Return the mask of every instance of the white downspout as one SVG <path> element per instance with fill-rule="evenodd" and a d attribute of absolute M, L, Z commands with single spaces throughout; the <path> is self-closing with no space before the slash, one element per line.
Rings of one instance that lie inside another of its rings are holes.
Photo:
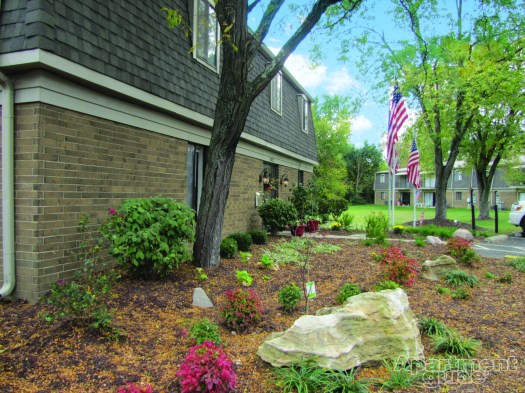
<path fill-rule="evenodd" d="M 7 296 L 11 294 L 15 286 L 16 277 L 15 272 L 15 249 L 14 226 L 14 88 L 12 83 L 7 76 L 0 71 L 0 87 L 2 90 L 2 195 L 2 214 L 3 258 L 3 285 L 0 289 L 0 297 Z M 0 11 L 1 9 L 1 0 L 0 2 Z"/>

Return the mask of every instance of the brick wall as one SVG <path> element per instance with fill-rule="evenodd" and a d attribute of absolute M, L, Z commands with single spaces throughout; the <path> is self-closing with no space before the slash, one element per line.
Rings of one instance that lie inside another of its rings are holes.
<path fill-rule="evenodd" d="M 17 282 L 14 295 L 35 303 L 58 278 L 69 278 L 81 264 L 74 255 L 79 242 L 78 223 L 83 214 L 89 216 L 93 227 L 104 220 L 110 207 L 117 207 L 124 198 L 163 195 L 186 201 L 186 169 L 187 141 L 158 134 L 41 103 L 16 105 L 15 142 L 15 221 Z M 235 163 L 225 217 L 223 236 L 233 232 L 261 228 L 261 221 L 255 205 L 255 192 L 263 192 L 259 177 L 263 167 L 263 160 L 238 155 Z M 279 186 L 279 198 L 287 200 L 291 193 L 292 184 L 296 183 L 298 170 L 280 166 L 279 175 L 287 174 L 290 180 L 289 187 Z M 110 263 L 114 260 L 106 255 L 105 261 Z M 312 175 L 305 173 L 306 182 Z"/>
<path fill-rule="evenodd" d="M 72 253 L 77 245 L 79 238 L 77 232 L 79 219 L 84 214 L 89 216 L 93 224 L 105 219 L 109 207 L 116 206 L 125 198 L 163 195 L 185 200 L 187 142 L 173 138 L 43 104 L 25 104 L 16 106 L 15 143 L 15 201 L 17 277 L 16 296 L 35 302 L 57 278 L 70 277 L 79 265 Z"/>

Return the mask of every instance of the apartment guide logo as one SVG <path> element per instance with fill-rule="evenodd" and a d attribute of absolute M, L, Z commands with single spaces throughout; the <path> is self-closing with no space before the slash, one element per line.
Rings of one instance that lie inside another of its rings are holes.
<path fill-rule="evenodd" d="M 413 361 L 401 356 L 394 364 L 397 370 L 408 370 L 415 375 L 417 374 L 424 385 L 428 388 L 435 388 L 441 385 L 480 384 L 484 383 L 490 373 L 511 372 L 516 372 L 518 369 L 518 360 L 513 356 L 505 358 L 471 359 L 464 359 L 452 357 L 448 358 L 432 358 L 418 362 Z"/>

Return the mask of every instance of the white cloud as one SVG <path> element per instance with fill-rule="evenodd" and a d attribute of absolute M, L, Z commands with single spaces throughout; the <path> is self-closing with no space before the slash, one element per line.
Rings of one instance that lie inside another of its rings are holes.
<path fill-rule="evenodd" d="M 302 86 L 313 94 L 321 94 L 326 93 L 331 95 L 336 94 L 347 93 L 350 88 L 356 88 L 360 86 L 358 82 L 351 76 L 346 67 L 342 67 L 338 69 L 333 70 L 322 64 L 316 67 L 312 66 L 308 58 L 300 54 L 292 54 L 286 60 L 285 66 L 293 76 Z M 279 49 L 274 47 L 268 47 L 274 54 L 278 53 Z"/>
<path fill-rule="evenodd" d="M 372 129 L 373 126 L 371 121 L 369 119 L 362 115 L 357 115 L 359 116 L 354 117 L 351 121 L 352 126 L 351 127 L 352 133 L 357 133 L 364 132 L 368 130 Z"/>

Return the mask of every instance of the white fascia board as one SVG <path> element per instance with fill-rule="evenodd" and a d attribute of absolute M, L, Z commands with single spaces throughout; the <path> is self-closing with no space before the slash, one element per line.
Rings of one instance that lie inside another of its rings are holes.
<path fill-rule="evenodd" d="M 15 103 L 43 102 L 64 108 L 113 121 L 207 146 L 210 140 L 210 127 L 204 127 L 177 119 L 169 114 L 135 104 L 71 82 L 54 74 L 44 71 L 33 71 L 15 80 L 16 91 L 15 98 Z M 311 173 L 316 162 L 246 133 L 242 134 L 241 140 L 237 148 L 237 152 L 247 156 L 306 171 Z"/>

